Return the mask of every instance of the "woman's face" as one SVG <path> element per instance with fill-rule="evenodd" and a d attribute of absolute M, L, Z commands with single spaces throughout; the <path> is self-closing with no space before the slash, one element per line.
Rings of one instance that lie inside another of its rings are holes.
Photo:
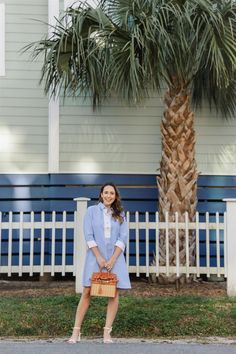
<path fill-rule="evenodd" d="M 101 194 L 101 198 L 102 196 L 103 203 L 106 207 L 110 207 L 115 200 L 116 198 L 116 194 L 115 190 L 112 186 L 106 185 L 108 186 L 105 186 L 102 193 Z"/>

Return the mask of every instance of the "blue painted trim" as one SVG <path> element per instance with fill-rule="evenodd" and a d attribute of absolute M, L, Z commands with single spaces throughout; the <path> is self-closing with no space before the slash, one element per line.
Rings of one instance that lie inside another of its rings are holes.
<path fill-rule="evenodd" d="M 19 220 L 19 211 L 28 212 L 24 216 L 24 221 L 29 220 L 31 210 L 35 211 L 35 221 L 40 219 L 40 211 L 44 210 L 46 214 L 46 220 L 51 220 L 50 212 L 54 210 L 58 212 L 67 211 L 67 218 L 71 220 L 77 204 L 72 199 L 81 196 L 90 197 L 89 206 L 97 203 L 100 186 L 107 181 L 112 181 L 118 185 L 125 210 L 131 211 L 131 220 L 134 221 L 134 211 L 140 211 L 140 221 L 144 221 L 144 211 L 150 211 L 150 220 L 154 219 L 154 215 L 157 209 L 158 191 L 156 184 L 156 175 L 112 174 L 66 174 L 6 174 L 0 175 L 0 211 L 3 211 L 3 221 L 8 221 L 10 211 L 16 212 L 13 216 L 14 220 Z M 236 176 L 200 176 L 198 180 L 198 210 L 201 214 L 199 219 L 204 220 L 205 211 L 211 212 L 210 217 L 213 220 L 217 211 L 222 214 L 225 210 L 224 198 L 236 198 Z M 73 230 L 67 230 L 66 259 L 67 264 L 73 264 Z M 8 230 L 2 230 L 1 256 L 1 264 L 5 265 L 8 246 Z M 13 233 L 13 264 L 18 264 L 19 234 L 15 229 Z M 35 230 L 34 257 L 34 264 L 39 264 L 40 243 L 37 239 L 40 235 L 40 230 Z M 140 264 L 145 265 L 145 233 L 142 229 L 140 233 Z M 23 261 L 25 265 L 29 260 L 29 232 L 24 230 L 24 254 Z M 200 232 L 200 245 L 201 265 L 205 264 L 206 259 L 205 254 L 206 249 L 204 232 Z M 215 233 L 211 231 L 210 236 L 211 265 L 216 263 L 215 239 Z M 61 257 L 61 230 L 56 230 L 56 258 L 59 265 Z M 130 265 L 135 264 L 135 253 L 134 232 L 130 231 Z M 45 242 L 45 254 L 46 260 L 50 265 L 50 241 L 51 233 L 47 231 Z M 155 248 L 154 233 L 151 229 L 149 233 L 150 245 L 149 250 L 151 262 Z M 223 260 L 223 243 L 220 248 L 222 264 Z M 220 240 L 223 241 L 223 233 L 220 233 Z M 62 217 L 61 213 L 57 215 L 57 219 Z"/>
<path fill-rule="evenodd" d="M 56 174 L 0 174 L 0 186 L 9 186 L 16 185 L 20 186 L 35 185 L 63 185 L 69 183 L 75 184 L 90 185 L 100 185 L 108 181 L 112 181 L 120 185 L 137 185 L 144 184 L 156 186 L 156 174 L 144 174 L 140 175 L 136 174 L 89 174 L 61 173 Z M 236 187 L 236 176 L 200 175 L 198 179 L 198 185 L 202 186 L 225 187 Z"/>
<path fill-rule="evenodd" d="M 84 187 L 75 185 L 74 187 L 60 186 L 45 186 L 41 187 L 39 186 L 17 187 L 5 187 L 1 189 L 0 200 L 11 199 L 15 200 L 16 199 L 64 199 L 71 200 L 78 196 L 89 196 L 90 198 L 97 199 L 100 190 L 100 186 L 88 187 Z M 127 187 L 129 188 L 120 187 L 119 190 L 122 198 L 129 199 L 152 200 L 156 200 L 158 196 L 158 192 L 157 188 L 133 188 Z"/>
<path fill-rule="evenodd" d="M 109 180 L 115 182 L 119 187 L 124 205 L 127 210 L 135 211 L 135 210 L 155 212 L 157 210 L 158 192 L 156 184 L 156 175 L 143 175 L 125 174 L 121 175 L 113 174 L 71 174 L 4 174 L 0 175 L 0 210 L 5 211 L 28 211 L 33 210 L 35 211 L 46 210 L 50 211 L 54 209 L 59 211 L 64 210 L 74 210 L 75 206 L 73 198 L 83 196 L 91 198 L 91 203 L 95 203 L 97 200 L 101 184 Z M 198 211 L 202 212 L 225 212 L 225 207 L 224 198 L 232 198 L 236 197 L 236 176 L 200 176 L 198 182 Z"/>

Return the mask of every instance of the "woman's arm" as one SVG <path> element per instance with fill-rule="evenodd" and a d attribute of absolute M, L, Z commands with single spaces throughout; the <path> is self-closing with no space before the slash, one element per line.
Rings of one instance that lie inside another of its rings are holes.
<path fill-rule="evenodd" d="M 124 216 L 122 224 L 120 226 L 119 236 L 116 242 L 115 246 L 119 247 L 123 252 L 124 252 L 126 245 L 128 237 L 128 226 L 125 218 Z"/>
<path fill-rule="evenodd" d="M 122 249 L 120 247 L 116 246 L 115 247 L 115 248 L 114 252 L 112 256 L 105 264 L 106 269 L 109 271 L 112 269 L 117 259 L 122 252 Z"/>
<path fill-rule="evenodd" d="M 91 249 L 93 253 L 96 258 L 96 260 L 100 268 L 102 268 L 106 267 L 106 261 L 102 256 L 100 253 L 100 252 L 97 246 L 93 247 L 91 247 Z"/>
<path fill-rule="evenodd" d="M 128 227 L 126 221 L 124 217 L 122 224 L 120 225 L 120 229 L 119 236 L 115 244 L 115 249 L 113 254 L 111 258 L 107 261 L 105 267 L 106 265 L 107 270 L 109 270 L 110 271 L 113 267 L 117 259 L 122 252 L 124 252 L 127 241 L 128 235 Z"/>
<path fill-rule="evenodd" d="M 87 243 L 88 248 L 90 248 L 95 256 L 96 258 L 96 260 L 100 268 L 104 268 L 105 267 L 105 263 L 106 261 L 101 255 L 94 237 L 94 232 L 92 222 L 92 208 L 88 208 L 85 215 L 84 220 L 84 236 Z"/>
<path fill-rule="evenodd" d="M 83 224 L 84 236 L 87 244 L 89 248 L 96 246 L 98 246 L 97 245 L 94 238 L 94 232 L 92 222 L 92 209 L 93 208 L 89 207 L 86 212 L 85 215 Z"/>

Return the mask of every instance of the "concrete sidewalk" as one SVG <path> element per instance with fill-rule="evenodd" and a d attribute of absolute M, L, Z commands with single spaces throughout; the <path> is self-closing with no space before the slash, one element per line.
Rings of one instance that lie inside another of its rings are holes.
<path fill-rule="evenodd" d="M 101 339 L 89 340 L 85 340 L 74 345 L 66 343 L 64 339 L 32 340 L 0 339 L 0 353 L 3 354 L 65 354 L 73 354 L 77 353 L 86 354 L 104 354 L 105 351 L 108 354 L 155 354 L 153 353 L 162 354 L 236 354 L 236 339 L 214 338 L 207 339 L 199 341 L 193 339 L 189 340 L 162 340 L 154 341 L 156 340 L 119 339 L 115 339 L 113 344 L 103 344 Z"/>

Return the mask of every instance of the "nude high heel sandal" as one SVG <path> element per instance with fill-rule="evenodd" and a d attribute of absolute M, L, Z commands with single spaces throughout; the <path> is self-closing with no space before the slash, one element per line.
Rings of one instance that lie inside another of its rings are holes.
<path fill-rule="evenodd" d="M 107 338 L 103 338 L 103 343 L 109 344 L 107 343 L 113 343 L 113 340 L 110 338 L 105 339 Z M 104 333 L 106 330 L 108 335 L 109 333 L 109 336 L 112 330 L 112 327 L 104 327 Z"/>
<path fill-rule="evenodd" d="M 81 336 L 80 327 L 74 327 L 73 330 L 72 335 L 67 342 L 67 343 L 72 344 L 76 344 L 76 343 L 81 341 Z"/>

